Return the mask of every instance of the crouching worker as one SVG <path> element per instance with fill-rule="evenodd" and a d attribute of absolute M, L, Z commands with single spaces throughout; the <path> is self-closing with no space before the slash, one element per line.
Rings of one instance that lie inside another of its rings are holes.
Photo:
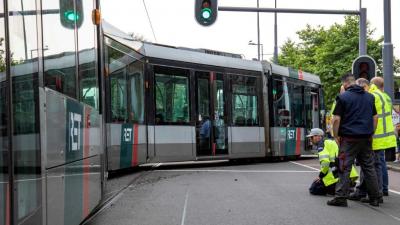
<path fill-rule="evenodd" d="M 328 139 L 324 139 L 324 133 L 321 129 L 317 128 L 313 128 L 310 133 L 307 137 L 311 138 L 311 142 L 317 148 L 320 165 L 320 172 L 317 178 L 313 182 L 309 188 L 310 194 L 317 195 L 327 195 L 325 194 L 334 195 L 335 193 L 335 186 L 338 181 L 337 167 L 336 165 L 338 153 L 338 146 L 336 142 Z M 351 180 L 355 183 L 358 177 L 358 173 L 353 165 L 350 176 Z"/>

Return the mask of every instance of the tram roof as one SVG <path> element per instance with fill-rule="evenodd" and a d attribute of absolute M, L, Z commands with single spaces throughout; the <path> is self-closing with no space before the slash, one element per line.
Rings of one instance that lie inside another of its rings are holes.
<path fill-rule="evenodd" d="M 274 64 L 271 64 L 272 72 L 272 74 L 281 75 L 281 76 L 290 77 L 297 79 L 306 81 L 318 84 L 321 84 L 320 76 L 306 72 L 299 70 L 295 70 L 291 68 L 278 65 Z"/>
<path fill-rule="evenodd" d="M 134 40 L 128 35 L 103 20 L 103 31 L 106 35 L 139 52 L 147 57 L 171 60 L 176 61 L 199 64 L 233 68 L 254 71 L 262 71 L 263 67 L 259 61 L 255 61 L 243 59 L 238 54 L 227 53 L 203 49 L 193 49 L 180 47 L 176 47 L 145 42 L 138 41 Z M 222 55 L 215 55 L 217 54 L 224 54 Z"/>

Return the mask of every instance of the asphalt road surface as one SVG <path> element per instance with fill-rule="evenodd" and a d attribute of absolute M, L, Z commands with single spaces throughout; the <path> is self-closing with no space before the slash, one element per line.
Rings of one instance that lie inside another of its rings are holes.
<path fill-rule="evenodd" d="M 318 159 L 308 159 L 291 162 L 267 163 L 253 163 L 238 165 L 226 163 L 216 164 L 207 164 L 200 166 L 159 167 L 144 171 L 139 171 L 111 180 L 109 185 L 116 190 L 108 190 L 116 196 L 86 224 L 93 225 L 166 225 L 262 225 L 356 225 L 400 225 L 400 172 L 390 172 L 391 188 L 390 196 L 385 198 L 385 203 L 378 208 L 371 207 L 367 204 L 350 201 L 348 208 L 326 206 L 326 201 L 332 197 L 311 196 L 308 192 L 308 188 L 311 182 L 318 174 Z"/>

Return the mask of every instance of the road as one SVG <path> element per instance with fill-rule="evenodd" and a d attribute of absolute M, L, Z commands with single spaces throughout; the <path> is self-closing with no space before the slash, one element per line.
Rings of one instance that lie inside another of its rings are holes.
<path fill-rule="evenodd" d="M 371 207 L 367 204 L 349 201 L 349 207 L 345 208 L 327 206 L 326 202 L 330 197 L 311 196 L 308 192 L 308 188 L 312 180 L 319 174 L 315 168 L 319 166 L 317 159 L 306 159 L 292 162 L 266 163 L 254 163 L 241 165 L 225 163 L 219 164 L 207 164 L 197 167 L 161 167 L 125 175 L 122 179 L 125 183 L 128 179 L 131 185 L 124 189 L 96 215 L 86 224 L 93 225 L 111 224 L 116 225 L 183 225 L 187 224 L 198 225 L 317 225 L 325 224 L 330 225 L 344 224 L 359 225 L 379 224 L 392 225 L 400 225 L 400 173 L 390 171 L 390 178 L 392 182 L 390 196 L 385 198 L 385 203 L 378 208 Z"/>

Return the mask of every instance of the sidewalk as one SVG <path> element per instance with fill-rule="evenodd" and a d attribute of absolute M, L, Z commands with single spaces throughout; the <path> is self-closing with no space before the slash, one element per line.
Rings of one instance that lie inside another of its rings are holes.
<path fill-rule="evenodd" d="M 388 169 L 393 171 L 400 172 L 400 163 L 388 162 L 387 163 L 387 167 Z"/>

